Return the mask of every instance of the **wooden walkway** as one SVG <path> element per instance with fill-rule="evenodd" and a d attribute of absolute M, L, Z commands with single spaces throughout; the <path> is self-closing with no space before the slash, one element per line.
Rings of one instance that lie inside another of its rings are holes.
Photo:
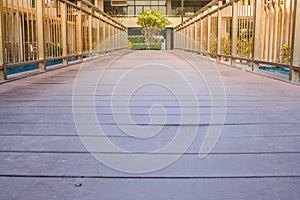
<path fill-rule="evenodd" d="M 138 51 L 117 53 L 94 60 L 0 85 L 0 200 L 17 199 L 63 199 L 93 199 L 114 200 L 169 199 L 242 200 L 278 199 L 300 200 L 300 87 L 205 60 L 195 56 L 177 52 Z M 207 137 L 212 143 L 217 142 L 211 152 L 203 159 L 199 158 L 201 146 Z M 209 132 L 209 128 L 215 127 L 222 128 L 222 118 L 226 110 L 226 115 L 222 132 L 219 138 L 217 132 Z M 105 138 L 110 139 L 114 145 L 131 153 L 119 151 L 105 143 Z M 192 143 L 184 153 L 182 146 L 192 138 Z M 93 123 L 92 111 L 94 110 L 100 125 Z M 179 158 L 169 164 L 163 163 L 175 155 Z M 176 136 L 180 129 L 187 136 L 182 138 Z M 101 127 L 104 135 L 97 135 L 97 126 Z M 162 149 L 168 144 L 175 144 L 173 149 Z M 129 123 L 128 113 L 136 125 Z M 101 146 L 90 146 L 97 140 Z M 147 133 L 147 128 L 158 133 Z M 185 89 L 186 85 L 190 85 L 191 91 Z M 199 106 L 195 107 L 194 96 Z M 130 105 L 125 104 L 128 97 Z M 163 112 L 168 113 L 163 119 Z M 95 81 L 100 72 L 101 77 Z M 213 111 L 212 106 L 219 108 Z M 91 77 L 86 79 L 80 75 Z M 94 154 L 90 154 L 88 150 L 92 150 Z M 99 86 L 93 89 L 95 83 Z"/>

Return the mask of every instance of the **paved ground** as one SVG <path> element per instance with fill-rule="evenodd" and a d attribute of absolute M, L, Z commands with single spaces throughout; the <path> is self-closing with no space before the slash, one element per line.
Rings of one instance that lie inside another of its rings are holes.
<path fill-rule="evenodd" d="M 244 200 L 274 199 L 300 200 L 300 106 L 300 87 L 204 60 L 198 57 L 182 53 L 153 51 L 138 51 L 124 54 L 119 53 L 91 61 L 0 85 L 0 199 L 125 199 L 131 200 L 150 199 L 167 199 Z M 205 158 L 199 159 L 207 153 Z M 78 124 L 76 129 L 74 121 Z M 107 142 L 108 137 L 112 143 Z"/>

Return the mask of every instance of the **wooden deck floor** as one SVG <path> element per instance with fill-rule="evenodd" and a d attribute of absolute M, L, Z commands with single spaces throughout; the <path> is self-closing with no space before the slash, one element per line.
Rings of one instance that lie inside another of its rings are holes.
<path fill-rule="evenodd" d="M 272 199 L 299 200 L 300 194 L 300 87 L 205 60 L 195 56 L 178 52 L 142 51 L 117 53 L 94 60 L 0 85 L 0 199 L 64 199 L 118 199 L 122 200 L 161 199 L 249 200 Z M 200 148 L 206 136 L 217 143 L 209 154 L 203 159 L 199 158 Z M 223 129 L 219 138 L 214 138 L 217 133 L 209 132 L 209 127 L 222 127 L 222 116 L 226 114 Z M 109 138 L 115 145 L 131 153 L 121 152 L 116 149 L 105 146 L 105 138 Z M 184 153 L 181 148 L 186 138 L 193 139 L 191 144 Z M 178 160 L 169 165 L 162 163 L 174 155 L 178 155 Z M 83 144 L 83 140 L 92 144 L 95 140 L 104 145 L 96 147 Z M 159 133 L 151 135 L 140 130 L 150 128 Z M 176 148 L 163 150 L 163 146 L 173 143 Z M 177 139 L 179 129 L 187 136 Z M 93 123 L 92 110 L 100 124 Z M 160 104 L 165 110 L 149 107 Z M 136 125 L 130 124 L 128 120 L 128 113 Z M 96 132 L 99 125 L 105 136 Z M 124 103 L 130 97 L 130 101 L 128 107 Z M 150 162 L 149 155 L 154 157 L 154 162 Z M 187 82 L 192 91 L 185 88 Z M 144 171 L 150 171 L 145 173 L 127 173 Z M 194 96 L 199 105 L 195 107 Z M 137 132 L 131 134 L 137 125 Z M 94 156 L 88 152 L 94 149 Z M 162 117 L 165 111 L 166 119 Z M 93 84 L 98 84 L 96 89 Z"/>

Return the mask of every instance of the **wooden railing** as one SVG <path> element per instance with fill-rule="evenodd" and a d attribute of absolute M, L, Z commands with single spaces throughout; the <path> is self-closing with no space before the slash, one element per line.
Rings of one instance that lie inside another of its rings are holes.
<path fill-rule="evenodd" d="M 127 48 L 127 28 L 85 0 L 79 1 L 75 4 L 65 0 L 0 0 L 0 79 L 7 79 L 7 69 L 12 67 L 21 66 L 29 64 L 38 64 L 40 71 L 46 71 L 46 62 L 56 60 L 63 60 L 63 65 L 66 66 L 70 58 L 75 58 L 79 61 L 82 61 L 84 57 L 91 57 L 122 49 Z"/>
<path fill-rule="evenodd" d="M 299 82 L 300 58 L 300 0 L 233 0 L 222 1 L 214 0 L 187 20 L 175 27 L 175 49 L 193 52 L 205 56 L 221 61 L 230 63 L 231 65 L 248 64 L 254 72 L 260 66 L 274 66 L 282 68 L 289 68 L 289 80 Z"/>

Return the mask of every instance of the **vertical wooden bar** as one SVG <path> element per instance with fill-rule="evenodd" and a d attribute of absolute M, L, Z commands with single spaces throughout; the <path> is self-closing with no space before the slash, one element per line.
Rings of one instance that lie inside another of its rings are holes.
<path fill-rule="evenodd" d="M 202 32 L 203 28 L 203 19 L 201 18 L 203 13 L 201 11 L 200 16 L 200 46 L 199 44 L 200 48 L 199 46 L 200 54 L 203 52 L 203 30 Z"/>
<path fill-rule="evenodd" d="M 275 11 L 275 25 L 273 31 L 274 31 L 273 48 L 274 49 L 273 54 L 273 62 L 280 62 L 280 61 L 279 57 L 280 58 L 279 54 L 280 52 L 278 51 L 280 48 L 278 40 L 279 36 L 278 37 L 279 33 L 279 12 L 281 1 L 275 1 L 274 3 L 275 9 L 274 7 Z"/>
<path fill-rule="evenodd" d="M 182 49 L 183 43 L 182 30 L 182 29 L 181 27 L 179 34 L 179 48 Z"/>
<path fill-rule="evenodd" d="M 3 17 L 3 2 L 4 1 L 0 0 L 0 80 L 5 80 L 7 79 L 6 68 L 5 50 L 4 41 L 4 29 L 5 25 Z"/>
<path fill-rule="evenodd" d="M 107 30 L 106 23 L 107 22 L 103 21 L 103 50 L 104 54 L 106 54 L 107 48 Z"/>
<path fill-rule="evenodd" d="M 210 53 L 210 39 L 211 25 L 211 16 L 210 14 L 207 16 L 208 20 L 207 18 L 208 23 L 207 28 L 208 26 L 207 30 L 207 34 L 206 32 L 207 36 L 207 52 Z M 208 9 L 208 12 L 212 11 L 211 10 L 210 6 Z M 207 57 L 210 57 L 210 54 L 207 54 Z"/>
<path fill-rule="evenodd" d="M 114 47 L 114 37 L 113 39 L 114 31 L 114 27 L 111 25 L 113 24 L 109 24 L 110 28 L 110 51 L 113 51 Z"/>
<path fill-rule="evenodd" d="M 176 49 L 180 48 L 180 29 L 177 29 L 176 34 L 176 41 L 175 46 L 176 44 Z"/>
<path fill-rule="evenodd" d="M 111 52 L 112 48 L 112 28 L 110 23 L 106 24 L 108 25 L 108 52 Z"/>
<path fill-rule="evenodd" d="M 96 48 L 98 54 L 100 51 L 100 24 L 101 20 L 99 19 L 97 19 L 97 25 L 96 40 L 97 40 L 96 43 Z"/>
<path fill-rule="evenodd" d="M 236 64 L 236 58 L 235 58 L 237 55 L 237 38 L 238 20 L 238 2 L 234 1 L 232 5 L 232 35 L 231 52 L 231 57 L 232 55 L 231 61 L 231 65 L 235 66 Z"/>
<path fill-rule="evenodd" d="M 222 26 L 222 10 L 218 7 L 218 23 L 217 28 L 218 26 L 217 31 L 218 31 L 217 34 L 217 54 L 221 54 L 221 32 L 223 27 Z M 220 7 L 221 5 L 222 7 L 222 0 L 219 0 L 218 5 Z M 220 62 L 221 58 L 220 56 L 217 56 L 217 62 Z"/>
<path fill-rule="evenodd" d="M 193 22 L 192 27 L 192 46 L 191 47 L 192 51 L 195 51 L 196 41 L 196 22 Z"/>
<path fill-rule="evenodd" d="M 90 11 L 88 17 L 89 22 L 88 25 L 88 34 L 89 50 L 89 57 L 92 57 L 93 53 L 93 17 L 91 13 L 92 13 L 92 8 L 90 8 Z"/>
<path fill-rule="evenodd" d="M 197 51 L 198 50 L 197 45 L 198 47 L 198 21 L 195 21 L 194 28 L 194 40 L 195 38 L 194 43 L 194 51 Z"/>
<path fill-rule="evenodd" d="M 40 71 L 45 71 L 46 69 L 45 49 L 45 40 L 44 21 L 44 1 L 41 1 L 37 0 L 36 3 L 36 18 L 37 24 L 36 22 L 37 30 L 37 43 L 39 68 Z"/>
<path fill-rule="evenodd" d="M 11 17 L 11 33 L 10 31 L 11 39 L 11 43 L 12 53 L 13 51 L 12 56 L 13 62 L 16 62 L 16 58 L 15 55 L 16 55 L 15 51 L 16 53 L 15 48 L 15 15 L 14 6 L 12 6 Z"/>
<path fill-rule="evenodd" d="M 193 24 L 192 22 L 189 26 L 188 24 L 189 33 L 188 37 L 189 41 L 189 46 L 188 47 L 189 51 L 190 51 L 194 50 L 192 49 L 193 37 Z"/>
<path fill-rule="evenodd" d="M 120 42 L 119 34 L 119 30 L 116 26 L 115 31 L 115 41 L 116 45 L 115 43 L 115 49 L 118 50 L 119 48 L 119 40 Z"/>
<path fill-rule="evenodd" d="M 182 50 L 184 50 L 186 46 L 185 47 L 186 43 L 186 35 L 185 37 L 186 29 L 184 28 L 182 28 Z"/>
<path fill-rule="evenodd" d="M 294 69 L 293 65 L 294 66 L 300 66 L 300 34 L 299 36 L 300 30 L 300 0 L 295 0 L 294 3 L 293 29 L 292 32 L 292 38 L 291 59 L 290 74 L 289 78 L 291 81 L 298 82 L 299 80 L 299 71 Z"/>
<path fill-rule="evenodd" d="M 81 61 L 83 60 L 83 54 L 82 56 L 83 50 L 83 40 L 82 27 L 83 29 L 82 24 L 82 11 L 83 10 L 79 9 L 76 11 L 78 12 L 77 19 L 77 29 L 76 33 L 77 43 L 77 48 L 78 60 Z M 81 2 L 82 4 L 81 0 L 79 0 L 77 1 L 77 5 L 80 9 L 81 7 Z"/>
<path fill-rule="evenodd" d="M 186 48 L 184 49 L 188 50 L 189 48 L 189 26 L 187 26 L 185 27 L 186 33 L 185 35 L 186 39 Z"/>
<path fill-rule="evenodd" d="M 174 30 L 174 49 L 177 49 L 177 30 Z"/>
<path fill-rule="evenodd" d="M 180 35 L 181 32 L 180 31 L 182 30 L 178 29 L 177 30 L 177 34 L 176 45 L 176 49 L 179 49 L 180 47 L 180 40 L 181 42 L 180 38 L 181 40 Z"/>
<path fill-rule="evenodd" d="M 266 14 L 266 10 L 264 7 L 262 11 L 263 12 L 262 15 L 262 31 L 261 35 L 262 39 L 261 44 L 261 49 L 260 56 L 261 54 L 261 59 L 265 60 L 265 50 L 264 52 L 265 47 L 265 43 L 264 41 L 266 37 L 266 17 L 267 19 Z M 255 7 L 254 10 L 255 12 Z"/>
<path fill-rule="evenodd" d="M 104 24 L 101 17 L 101 13 L 100 15 L 100 22 L 99 20 L 100 28 L 100 36 L 99 47 L 101 54 L 103 53 L 104 49 L 104 29 L 103 24 Z"/>
<path fill-rule="evenodd" d="M 63 65 L 66 66 L 68 65 L 67 50 L 67 7 L 66 3 L 62 1 L 63 2 L 60 2 L 61 20 L 61 35 L 62 51 L 63 61 Z"/>
<path fill-rule="evenodd" d="M 254 71 L 258 70 L 259 66 L 257 62 L 256 61 L 261 59 L 261 45 L 262 39 L 261 35 L 262 31 L 262 17 L 264 1 L 262 0 L 255 0 L 255 8 L 254 13 L 255 17 L 254 22 L 254 36 L 253 43 L 254 41 L 253 48 L 253 59 L 252 70 Z"/>

